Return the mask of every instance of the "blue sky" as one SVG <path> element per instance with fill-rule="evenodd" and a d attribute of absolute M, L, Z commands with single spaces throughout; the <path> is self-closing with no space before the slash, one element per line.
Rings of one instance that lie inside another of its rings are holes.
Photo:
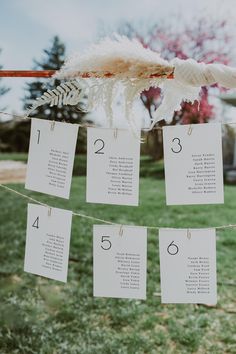
<path fill-rule="evenodd" d="M 63 0 L 1 0 L 0 5 L 0 47 L 3 51 L 0 55 L 0 63 L 6 69 L 31 69 L 33 64 L 32 60 L 41 58 L 43 49 L 49 47 L 51 38 L 57 33 L 66 44 L 68 56 L 76 51 L 81 51 L 87 46 L 98 39 L 99 33 L 104 26 L 107 33 L 114 31 L 122 20 L 126 20 L 137 23 L 147 23 L 157 21 L 161 18 L 170 18 L 175 14 L 179 15 L 180 21 L 190 21 L 197 14 L 206 14 L 211 17 L 230 16 L 231 23 L 236 23 L 236 0 L 130 0 Z M 2 81 L 12 89 L 8 94 L 1 98 L 0 106 L 7 106 L 7 111 L 22 113 L 22 104 L 21 99 L 24 95 L 23 87 L 27 79 L 19 78 L 13 78 Z"/>

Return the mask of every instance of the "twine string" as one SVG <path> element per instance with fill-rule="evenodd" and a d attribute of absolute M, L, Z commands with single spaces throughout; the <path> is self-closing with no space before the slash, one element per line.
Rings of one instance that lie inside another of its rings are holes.
<path fill-rule="evenodd" d="M 11 188 L 6 186 L 7 185 L 0 184 L 0 188 L 1 187 L 11 192 L 16 194 L 21 197 L 29 200 L 34 202 L 34 203 L 50 208 L 52 207 L 45 203 L 43 203 L 29 196 L 19 192 Z M 98 221 L 107 224 L 113 225 L 117 225 L 118 224 L 107 220 L 106 220 L 94 217 L 89 215 L 83 214 L 76 212 L 72 212 L 73 215 L 88 219 Z M 24 115 L 20 115 L 12 114 L 6 112 L 0 111 L 0 114 L 15 117 L 20 120 L 25 119 L 33 119 L 38 117 L 29 117 Z M 228 225 L 209 227 L 212 228 L 219 230 L 234 228 L 236 228 L 236 224 L 230 224 Z M 96 127 L 96 125 L 85 123 L 87 124 L 79 124 L 78 123 L 79 127 L 85 128 L 92 127 Z M 143 226 L 141 227 L 146 227 L 148 229 L 158 230 L 163 227 L 153 226 Z M 236 124 L 236 122 L 232 122 L 224 123 L 221 122 L 222 125 L 227 124 Z M 154 129 L 162 130 L 164 128 L 162 127 L 154 127 Z M 149 128 L 143 128 L 140 130 L 149 130 Z M 100 127 L 103 129 L 109 129 L 111 128 L 106 128 Z M 208 228 L 203 228 L 206 229 L 210 229 Z M 42 118 L 37 118 L 40 119 Z"/>
<path fill-rule="evenodd" d="M 47 204 L 37 200 L 31 197 L 13 189 L 5 185 L 1 184 L 0 183 L 0 187 L 21 197 L 28 200 L 32 201 L 37 204 L 41 205 L 48 208 L 53 208 L 53 207 Z M 123 224 L 121 224 L 113 222 L 103 219 L 84 214 L 77 212 L 72 211 L 72 215 L 100 222 L 105 224 L 114 225 L 118 225 L 123 227 Z M 236 224 L 228 224 L 230 225 L 225 225 L 215 226 L 204 228 L 206 230 L 211 229 L 222 230 L 227 229 L 236 228 Z M 143 225 L 139 227 L 143 227 L 152 230 L 158 230 L 162 228 L 169 229 L 173 230 L 174 228 L 163 227 L 157 226 L 147 226 Z M 133 226 L 135 225 L 131 225 L 129 226 Z"/>
<path fill-rule="evenodd" d="M 20 120 L 18 121 L 25 120 L 30 120 L 35 118 L 38 119 L 43 119 L 39 117 L 30 117 L 26 115 L 13 114 L 11 113 L 0 111 L 0 115 L 4 115 L 14 117 L 18 119 L 15 119 L 15 121 Z M 81 128 L 90 128 L 88 127 L 98 128 L 98 126 L 94 124 L 88 123 L 74 123 L 76 124 Z M 236 125 L 236 121 L 234 122 L 216 122 L 219 123 L 222 125 Z M 154 130 L 163 130 L 163 127 L 161 126 L 155 126 L 151 129 Z M 139 129 L 142 131 L 150 131 L 150 127 L 144 127 Z M 110 129 L 109 127 L 105 127 L 99 126 L 99 129 Z M 190 124 L 189 132 L 192 128 L 192 125 Z M 68 122 L 63 122 L 66 123 Z M 117 129 L 119 128 L 114 128 Z"/>

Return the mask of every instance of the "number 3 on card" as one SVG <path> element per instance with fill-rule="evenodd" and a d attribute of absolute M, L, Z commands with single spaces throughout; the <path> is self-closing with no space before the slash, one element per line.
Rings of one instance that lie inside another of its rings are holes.
<path fill-rule="evenodd" d="M 172 141 L 173 144 L 174 142 L 174 145 L 171 149 L 173 153 L 180 153 L 182 150 L 182 145 L 180 143 L 180 139 L 176 137 L 177 138 L 173 138 Z"/>

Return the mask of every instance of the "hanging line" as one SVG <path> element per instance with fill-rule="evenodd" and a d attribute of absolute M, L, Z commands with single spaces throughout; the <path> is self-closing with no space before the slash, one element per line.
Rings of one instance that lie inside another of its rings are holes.
<path fill-rule="evenodd" d="M 14 121 L 21 120 L 25 120 L 30 119 L 28 120 L 35 119 L 42 119 L 44 118 L 36 117 L 30 117 L 26 115 L 19 115 L 6 112 L 0 111 L 0 115 L 4 115 L 18 118 Z M 102 129 L 111 129 L 113 128 L 98 126 L 94 124 L 84 123 L 83 124 L 79 123 L 73 123 L 72 124 L 76 124 L 81 128 L 88 128 L 90 127 Z M 216 122 L 211 124 L 213 124 L 217 123 L 223 125 L 236 125 L 236 121 L 234 122 Z M 157 126 L 153 128 L 151 129 L 153 130 L 163 130 L 163 127 Z M 140 128 L 141 131 L 150 131 L 150 127 L 143 127 L 145 128 Z M 68 122 L 64 122 L 62 123 L 66 123 Z M 123 129 L 125 128 L 121 128 L 119 129 Z M 50 121 L 49 119 L 46 120 Z M 60 122 L 62 121 L 57 121 Z M 187 124 L 190 125 L 192 124 Z M 168 124 L 167 126 L 169 126 Z"/>
<path fill-rule="evenodd" d="M 29 196 L 15 190 L 5 185 L 1 184 L 0 183 L 0 187 L 10 192 L 14 193 L 23 198 L 32 201 L 37 204 L 41 205 L 50 209 L 51 208 L 55 208 L 47 204 L 37 200 Z M 124 226 L 123 222 L 122 224 L 121 224 L 98 218 L 88 215 L 72 211 L 72 215 L 92 220 L 101 222 L 102 223 L 116 226 L 117 225 L 121 226 L 120 225 Z M 236 224 L 229 224 L 227 225 L 215 226 L 203 228 L 200 229 L 206 230 L 211 229 L 222 230 L 227 229 L 236 228 Z M 163 225 L 162 227 L 158 226 L 152 226 L 140 225 L 142 226 L 134 225 L 125 225 L 128 226 L 134 226 L 141 227 L 149 229 L 157 230 L 162 229 L 170 229 L 170 230 L 175 229 L 177 228 L 164 227 Z M 190 228 L 182 228 L 185 229 L 192 229 Z"/>
<path fill-rule="evenodd" d="M 53 207 L 48 205 L 48 204 L 41 202 L 29 196 L 19 192 L 11 188 L 6 186 L 7 185 L 0 184 L 0 187 L 18 195 L 23 198 L 27 199 L 36 203 L 37 204 L 44 206 L 48 208 L 53 208 Z M 97 218 L 87 215 L 79 213 L 72 212 L 73 215 L 78 216 L 85 218 L 86 218 L 99 221 L 105 223 L 114 225 L 116 223 L 112 223 L 112 222 Z"/>
<path fill-rule="evenodd" d="M 0 111 L 0 115 L 4 115 L 13 117 L 18 118 L 13 121 L 16 121 L 38 119 L 42 119 L 44 118 L 36 117 L 30 117 L 26 115 L 19 115 Z M 67 123 L 70 124 L 76 124 L 81 128 L 88 128 L 90 127 L 102 129 L 113 129 L 109 127 L 104 127 L 93 124 L 85 123 Z M 148 131 L 151 129 L 148 127 L 140 128 L 140 130 L 144 131 Z M 162 127 L 155 127 L 152 129 L 157 130 L 162 130 Z M 45 120 L 52 121 L 48 119 L 47 119 Z M 125 128 L 121 128 L 119 129 L 124 129 Z M 59 121 L 57 122 L 61 122 L 63 121 Z M 68 122 L 64 122 L 62 123 L 66 123 Z M 118 129 L 120 128 L 116 128 Z"/>

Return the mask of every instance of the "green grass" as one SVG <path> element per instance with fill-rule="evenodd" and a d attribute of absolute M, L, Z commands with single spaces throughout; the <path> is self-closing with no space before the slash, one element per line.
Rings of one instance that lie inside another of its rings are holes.
<path fill-rule="evenodd" d="M 28 155 L 27 153 L 17 153 L 19 152 L 13 153 L 1 153 L 0 151 L 0 160 L 6 160 L 21 161 L 27 163 Z"/>
<path fill-rule="evenodd" d="M 92 221 L 77 217 L 73 218 L 70 255 L 79 262 L 69 262 L 68 284 L 65 284 L 23 272 L 27 201 L 4 190 L 0 190 L 0 256 L 1 262 L 0 277 L 0 353 L 71 354 L 137 354 L 214 353 L 236 353 L 236 239 L 235 230 L 217 231 L 218 304 L 215 308 L 193 305 L 161 305 L 160 300 L 160 291 L 158 241 L 157 232 L 148 232 L 147 301 L 100 298 L 94 298 L 92 294 Z M 11 185 L 11 187 L 56 207 L 64 208 L 124 224 L 153 225 L 172 227 L 205 227 L 232 223 L 236 223 L 236 188 L 232 186 L 225 186 L 225 205 L 166 207 L 165 202 L 163 181 L 147 178 L 140 180 L 140 207 L 99 205 L 85 203 L 85 177 L 74 177 L 70 201 L 24 190 L 23 185 Z"/>
<path fill-rule="evenodd" d="M 164 176 L 164 165 L 163 161 L 154 161 L 148 156 L 141 156 L 140 167 L 140 176 L 142 177 L 146 177 L 163 178 Z M 85 155 L 80 154 L 75 156 L 74 162 L 73 173 L 74 176 L 85 176 L 86 174 L 86 155 Z M 23 153 L 0 153 L 0 160 L 6 160 L 21 161 L 27 163 L 28 155 L 29 154 Z"/>

